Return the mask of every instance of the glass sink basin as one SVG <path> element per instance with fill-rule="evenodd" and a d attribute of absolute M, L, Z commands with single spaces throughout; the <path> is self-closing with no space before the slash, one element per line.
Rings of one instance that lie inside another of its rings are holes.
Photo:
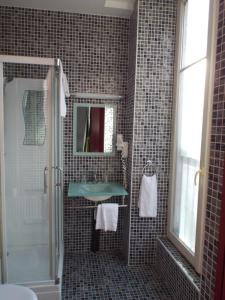
<path fill-rule="evenodd" d="M 124 187 L 120 184 L 113 182 L 106 182 L 108 183 L 100 182 L 95 183 L 93 182 L 84 183 L 80 182 L 70 182 L 69 184 L 68 197 L 83 197 L 89 200 L 94 201 L 103 201 L 108 199 L 112 197 L 113 196 L 123 196 L 128 195 L 128 194 Z"/>

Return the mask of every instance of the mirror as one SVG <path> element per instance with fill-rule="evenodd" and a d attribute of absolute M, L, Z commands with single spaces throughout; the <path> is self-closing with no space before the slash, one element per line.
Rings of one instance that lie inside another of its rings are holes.
<path fill-rule="evenodd" d="M 115 140 L 116 118 L 116 105 L 102 104 L 74 104 L 73 127 L 73 151 L 74 155 L 113 155 L 115 151 Z"/>
<path fill-rule="evenodd" d="M 25 128 L 25 134 L 24 138 L 23 145 L 43 145 L 45 141 L 46 131 L 45 119 L 44 112 L 44 91 L 30 90 L 25 90 L 23 98 L 23 105 L 22 103 Z"/>

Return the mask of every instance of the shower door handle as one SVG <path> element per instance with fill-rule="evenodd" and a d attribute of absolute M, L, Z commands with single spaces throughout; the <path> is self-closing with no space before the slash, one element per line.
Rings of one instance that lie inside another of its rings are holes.
<path fill-rule="evenodd" d="M 60 181 L 61 182 L 57 183 L 56 184 L 57 187 L 61 187 L 62 189 L 63 185 L 63 169 L 57 166 L 53 166 L 55 167 L 51 167 L 54 169 L 58 171 L 59 171 L 60 175 Z"/>
<path fill-rule="evenodd" d="M 45 167 L 44 170 L 44 194 L 47 194 L 47 187 L 48 189 L 47 180 L 47 175 L 48 167 Z"/>

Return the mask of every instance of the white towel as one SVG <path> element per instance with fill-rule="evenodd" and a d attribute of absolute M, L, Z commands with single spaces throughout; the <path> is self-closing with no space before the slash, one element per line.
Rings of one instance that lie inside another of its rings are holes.
<path fill-rule="evenodd" d="M 157 180 L 156 175 L 150 176 L 143 175 L 140 189 L 138 206 L 139 208 L 139 216 L 142 217 L 156 217 L 157 215 Z"/>
<path fill-rule="evenodd" d="M 96 230 L 100 229 L 106 231 L 115 231 L 117 230 L 118 216 L 118 204 L 104 203 L 106 204 L 102 204 L 98 205 L 97 209 L 96 224 Z"/>
<path fill-rule="evenodd" d="M 66 73 L 62 73 L 62 79 L 65 96 L 68 97 L 66 98 L 70 97 L 69 87 L 67 78 L 65 74 Z"/>
<path fill-rule="evenodd" d="M 67 82 L 67 78 L 64 72 L 63 71 L 63 67 L 61 61 L 60 62 L 60 115 L 65 118 L 67 110 L 66 105 L 66 97 L 70 97 L 68 81 Z"/>
<path fill-rule="evenodd" d="M 60 113 L 61 117 L 65 117 L 66 115 L 66 110 L 67 110 L 66 108 L 65 93 L 63 81 L 63 72 L 61 69 L 60 74 Z"/>

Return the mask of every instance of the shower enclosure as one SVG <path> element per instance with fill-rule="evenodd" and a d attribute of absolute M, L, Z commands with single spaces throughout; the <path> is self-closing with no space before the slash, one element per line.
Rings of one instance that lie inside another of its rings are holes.
<path fill-rule="evenodd" d="M 0 56 L 0 173 L 0 220 L 1 242 L 0 246 L 1 262 L 0 279 L 2 283 L 13 283 L 27 285 L 34 289 L 41 296 L 50 291 L 60 299 L 60 289 L 53 287 L 60 286 L 63 259 L 63 200 L 62 138 L 63 136 L 62 119 L 60 115 L 60 104 L 59 100 L 60 88 L 59 74 L 60 70 L 60 61 L 55 59 L 7 56 Z"/>

